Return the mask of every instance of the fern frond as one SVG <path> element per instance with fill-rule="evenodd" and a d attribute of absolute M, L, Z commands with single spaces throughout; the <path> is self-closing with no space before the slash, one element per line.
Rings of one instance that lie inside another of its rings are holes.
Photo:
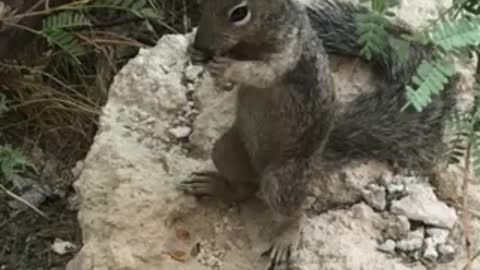
<path fill-rule="evenodd" d="M 396 59 L 400 64 L 404 63 L 408 60 L 409 56 L 410 48 L 410 42 L 406 40 L 399 39 L 392 37 L 389 38 L 389 43 L 392 49 L 393 51 L 394 49 Z"/>
<path fill-rule="evenodd" d="M 46 32 L 47 31 L 55 31 L 64 29 L 69 28 L 81 26 L 91 26 L 91 22 L 86 16 L 81 13 L 77 12 L 63 12 L 58 14 L 50 16 L 46 18 L 42 21 L 42 31 Z"/>
<path fill-rule="evenodd" d="M 11 179 L 16 175 L 30 168 L 35 170 L 34 165 L 30 162 L 28 160 L 21 152 L 14 148 L 9 145 L 0 145 L 0 172 L 3 177 L 7 180 Z"/>
<path fill-rule="evenodd" d="M 472 123 L 471 119 L 468 115 L 464 114 L 460 114 L 454 111 L 449 117 L 446 123 L 446 128 L 448 136 L 447 143 L 447 148 L 443 158 L 450 163 L 459 163 L 465 159 L 467 146 L 468 147 L 470 135 L 472 132 Z"/>
<path fill-rule="evenodd" d="M 480 183 L 480 131 L 475 131 L 472 137 L 472 161 L 474 175 L 473 179 L 476 183 Z"/>
<path fill-rule="evenodd" d="M 462 7 L 468 12 L 476 15 L 480 15 L 480 1 L 476 0 L 468 0 L 464 2 Z"/>
<path fill-rule="evenodd" d="M 77 63 L 80 63 L 78 57 L 84 55 L 86 52 L 85 48 L 81 45 L 74 35 L 65 31 L 61 30 L 51 30 L 43 32 L 48 41 L 51 45 L 55 45 L 59 47 L 64 51 L 70 55 Z"/>
<path fill-rule="evenodd" d="M 426 60 L 423 61 L 418 68 L 416 74 L 412 79 L 413 82 L 416 86 L 415 90 L 411 85 L 406 86 L 407 104 L 404 109 L 411 104 L 418 111 L 422 111 L 431 101 L 432 96 L 439 93 L 449 81 L 449 77 L 453 75 L 455 71 L 453 65 L 443 60 L 438 59 L 431 62 Z"/>
<path fill-rule="evenodd" d="M 154 9 L 150 8 L 145 0 L 94 0 L 91 4 L 84 6 L 85 9 L 96 8 L 104 8 L 122 10 L 133 14 L 139 17 L 144 18 L 157 18 L 160 16 Z"/>
<path fill-rule="evenodd" d="M 7 97 L 2 93 L 0 93 L 0 117 L 5 113 L 9 111 L 10 110 L 7 101 Z"/>
<path fill-rule="evenodd" d="M 474 106 L 473 115 L 474 121 L 476 121 L 479 125 L 480 123 L 480 79 L 477 79 L 474 85 Z"/>
<path fill-rule="evenodd" d="M 370 14 L 361 14 L 356 17 L 357 23 L 357 27 L 356 32 L 359 37 L 357 41 L 362 48 L 360 53 L 369 61 L 375 54 L 382 54 L 387 46 L 387 33 L 385 29 L 386 21 L 381 15 L 374 13 Z"/>
<path fill-rule="evenodd" d="M 429 35 L 430 38 L 433 43 L 441 48 L 446 51 L 450 51 L 463 48 L 469 46 L 478 46 L 480 43 L 480 18 L 465 18 L 465 17 L 453 22 L 448 21 L 437 24 L 432 30 Z"/>

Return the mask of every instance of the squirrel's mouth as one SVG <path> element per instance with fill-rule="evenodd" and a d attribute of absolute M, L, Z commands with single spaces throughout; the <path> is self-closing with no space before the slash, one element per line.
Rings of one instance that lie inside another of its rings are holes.
<path fill-rule="evenodd" d="M 233 54 L 229 51 L 216 52 L 209 50 L 201 50 L 194 47 L 190 50 L 190 56 L 193 64 L 207 64 L 211 61 L 217 56 L 235 58 Z"/>

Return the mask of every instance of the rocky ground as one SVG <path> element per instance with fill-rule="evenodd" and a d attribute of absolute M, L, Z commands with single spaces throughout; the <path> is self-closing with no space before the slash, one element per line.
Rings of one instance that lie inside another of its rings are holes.
<path fill-rule="evenodd" d="M 232 122 L 236 91 L 228 91 L 214 84 L 202 67 L 191 65 L 185 52 L 190 36 L 170 35 L 162 38 L 154 48 L 144 49 L 117 74 L 102 114 L 98 133 L 87 157 L 73 169 L 62 157 L 24 143 L 22 148 L 40 171 L 10 182 L 8 187 L 39 207 L 49 218 L 45 218 L 0 191 L 0 216 L 0 270 L 61 270 L 70 259 L 67 270 L 168 269 L 190 270 L 211 269 L 263 269 L 267 260 L 259 256 L 269 245 L 271 221 L 270 214 L 261 202 L 254 200 L 241 205 L 226 205 L 212 200 L 196 200 L 176 191 L 175 186 L 196 170 L 212 166 L 208 156 L 212 143 Z M 469 232 L 474 252 L 480 249 L 480 186 L 471 185 L 468 194 L 463 194 L 461 170 L 452 166 L 427 180 L 410 175 L 393 175 L 383 164 L 372 161 L 366 163 L 352 163 L 328 180 L 311 184 L 310 217 L 303 225 L 303 249 L 294 253 L 292 269 L 392 269 L 396 270 L 417 269 L 462 270 L 465 264 L 463 211 L 461 204 L 466 195 L 468 199 L 468 211 L 471 216 Z M 345 102 L 363 91 L 373 90 L 377 78 L 361 63 L 347 59 L 332 58 L 331 66 L 339 95 Z M 451 1 L 445 0 L 401 0 L 396 15 L 418 28 L 423 26 L 427 20 L 438 16 Z M 459 84 L 460 107 L 467 108 L 471 101 L 471 73 L 475 67 L 464 65 L 462 79 Z M 323 200 L 347 202 L 352 206 L 317 214 Z M 55 151 L 68 155 L 66 147 Z M 472 270 L 480 269 L 480 262 L 475 263 Z M 308 3 L 317 0 L 302 0 Z"/>
<path fill-rule="evenodd" d="M 177 191 L 175 187 L 179 182 L 188 178 L 193 171 L 212 166 L 207 157 L 212 143 L 231 123 L 234 107 L 235 91 L 226 92 L 216 87 L 202 68 L 189 64 L 186 52 L 188 37 L 180 35 L 169 35 L 162 38 L 154 48 L 143 50 L 117 75 L 101 118 L 100 129 L 88 156 L 79 166 L 81 174 L 75 185 L 80 199 L 79 219 L 83 234 L 84 246 L 68 266 L 68 270 L 105 269 L 260 269 L 267 262 L 258 255 L 268 247 L 271 223 L 268 211 L 259 201 L 252 201 L 242 205 L 225 205 L 218 202 L 205 200 L 198 201 Z M 462 269 L 465 262 L 465 254 L 463 250 L 461 212 L 455 203 L 461 196 L 461 182 L 455 168 L 438 174 L 433 185 L 426 179 L 403 175 L 392 175 L 383 165 L 373 162 L 350 164 L 328 183 L 315 183 L 311 187 L 315 194 L 311 199 L 311 217 L 303 225 L 303 250 L 295 253 L 293 269 L 442 269 Z M 346 100 L 367 89 L 372 89 L 375 80 L 366 67 L 346 59 L 334 59 L 331 64 L 339 94 Z M 329 196 L 343 202 L 350 202 L 353 207 L 332 210 L 316 215 L 316 205 Z M 468 195 L 471 209 L 480 209 L 480 189 L 473 185 Z M 470 233 L 474 244 L 480 241 L 480 219 L 472 217 Z"/>
<path fill-rule="evenodd" d="M 11 180 L 11 190 L 41 210 L 47 217 L 39 215 L 20 201 L 0 192 L 0 270 L 58 270 L 65 269 L 65 266 L 81 245 L 81 232 L 78 225 L 75 198 L 75 192 L 71 186 L 75 178 L 63 161 L 57 159 L 54 155 L 44 152 L 39 147 L 29 147 L 25 146 L 23 150 L 31 154 L 31 159 L 39 173 L 25 174 Z"/>

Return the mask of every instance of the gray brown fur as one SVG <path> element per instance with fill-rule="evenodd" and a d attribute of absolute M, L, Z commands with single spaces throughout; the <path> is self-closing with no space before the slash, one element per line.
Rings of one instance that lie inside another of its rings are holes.
<path fill-rule="evenodd" d="M 416 44 L 411 47 L 410 60 L 399 66 L 391 55 L 381 55 L 374 59 L 374 66 L 386 70 L 384 87 L 370 94 L 362 95 L 351 103 L 345 112 L 338 114 L 333 84 L 330 74 L 327 53 L 354 56 L 358 58 L 360 49 L 356 42 L 354 14 L 365 11 L 350 5 L 329 0 L 306 9 L 294 0 L 249 0 L 248 4 L 254 15 L 250 24 L 242 27 L 234 27 L 225 22 L 222 14 L 242 0 L 203 0 L 203 14 L 193 46 L 195 54 L 208 61 L 212 75 L 239 84 L 236 118 L 232 127 L 215 143 L 212 158 L 218 171 L 196 173 L 194 178 L 181 184 L 182 189 L 193 195 L 216 195 L 228 200 L 242 200 L 259 191 L 259 195 L 281 220 L 282 229 L 273 241 L 270 257 L 269 269 L 274 269 L 289 258 L 290 250 L 298 242 L 298 224 L 303 215 L 302 208 L 307 192 L 306 187 L 314 171 L 325 171 L 321 177 L 326 177 L 332 165 L 357 159 L 372 158 L 395 163 L 405 168 L 428 169 L 433 163 L 439 147 L 443 128 L 442 121 L 450 105 L 448 95 L 440 97 L 427 109 L 421 113 L 399 111 L 405 103 L 402 87 L 411 76 L 422 59 L 428 56 L 428 49 Z"/>
<path fill-rule="evenodd" d="M 378 89 L 372 93 L 361 96 L 351 104 L 346 106 L 348 110 L 337 120 L 327 147 L 331 153 L 336 153 L 338 157 L 345 157 L 349 160 L 353 159 L 370 158 L 390 162 L 402 168 L 428 173 L 435 164 L 442 151 L 442 136 L 445 117 L 454 106 L 454 97 L 452 91 L 446 91 L 441 95 L 435 96 L 432 103 L 421 113 L 414 112 L 411 108 L 404 112 L 399 112 L 406 103 L 404 87 L 411 79 L 420 63 L 431 56 L 431 48 L 412 42 L 410 45 L 408 61 L 400 62 L 392 52 L 396 49 L 390 47 L 386 47 L 385 53 L 374 56 L 372 68 L 379 74 L 383 75 L 384 84 Z M 360 52 L 361 48 L 356 41 L 360 38 L 356 32 L 355 15 L 368 13 L 367 9 L 350 3 L 333 0 L 315 1 L 307 9 L 312 25 L 323 43 L 327 53 L 346 56 L 361 57 Z M 390 34 L 398 38 L 404 27 L 391 24 L 386 27 Z"/>
<path fill-rule="evenodd" d="M 259 195 L 271 209 L 275 217 L 279 219 L 277 236 L 273 241 L 269 254 L 271 261 L 268 268 L 272 270 L 288 260 L 291 248 L 298 244 L 299 234 L 299 222 L 303 215 L 301 209 L 306 196 L 307 177 L 310 166 L 315 165 L 311 157 L 315 155 L 318 163 L 335 118 L 336 103 L 332 79 L 330 75 L 328 59 L 319 39 L 311 28 L 306 11 L 297 2 L 288 0 L 269 1 L 249 0 L 249 7 L 255 15 L 250 24 L 240 28 L 230 27 L 218 17 L 203 16 L 193 45 L 207 56 L 226 56 L 229 60 L 214 58 L 210 66 L 212 73 L 216 76 L 239 84 L 236 118 L 232 127 L 215 143 L 212 157 L 218 172 L 198 172 L 193 179 L 182 184 L 184 190 L 195 195 L 215 195 L 228 199 L 241 200 L 259 191 Z M 208 0 L 204 2 L 204 14 L 209 14 L 213 11 L 222 10 L 240 1 Z"/>

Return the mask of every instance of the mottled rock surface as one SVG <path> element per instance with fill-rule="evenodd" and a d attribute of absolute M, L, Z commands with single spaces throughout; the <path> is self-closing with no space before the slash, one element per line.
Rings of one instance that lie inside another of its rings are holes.
<path fill-rule="evenodd" d="M 412 220 L 423 222 L 423 223 L 440 227 L 451 229 L 457 221 L 457 215 L 454 209 L 450 207 L 445 203 L 439 200 L 435 195 L 431 186 L 428 186 L 424 184 L 414 184 L 408 186 L 406 191 L 408 195 L 402 199 L 393 201 L 391 208 L 392 213 L 405 216 Z"/>
<path fill-rule="evenodd" d="M 168 269 L 187 270 L 220 269 L 230 270 L 263 269 L 267 261 L 258 255 L 267 248 L 271 235 L 271 218 L 265 206 L 254 200 L 245 204 L 232 206 L 209 200 L 198 201 L 177 191 L 174 186 L 198 169 L 212 166 L 207 157 L 213 142 L 229 125 L 233 118 L 235 91 L 225 92 L 218 90 L 202 68 L 191 66 L 186 58 L 187 36 L 169 35 L 162 38 L 154 48 L 144 49 L 119 72 L 111 88 L 108 102 L 104 107 L 99 130 L 89 154 L 78 170 L 79 178 L 75 186 L 79 194 L 79 218 L 83 233 L 84 246 L 67 268 L 69 270 L 149 270 Z M 392 240 L 397 249 L 400 242 L 414 236 L 422 247 L 426 237 L 430 237 L 429 242 L 444 240 L 442 234 L 425 226 L 433 222 L 411 228 L 407 214 L 397 217 L 389 211 L 391 200 L 389 193 L 393 189 L 390 175 L 385 166 L 376 162 L 363 164 L 351 164 L 329 182 L 312 186 L 312 212 L 326 200 L 336 200 L 353 203 L 351 207 L 327 211 L 320 215 L 314 215 L 303 224 L 304 246 L 301 252 L 295 252 L 293 269 L 338 269 L 401 270 L 414 269 L 423 270 L 427 268 L 419 262 L 408 264 L 397 257 L 379 250 L 380 245 L 392 237 L 387 252 L 392 252 Z M 331 63 L 338 91 L 345 100 L 359 92 L 373 87 L 372 76 L 363 65 L 344 59 L 337 59 Z M 435 266 L 439 270 L 461 269 L 464 262 L 463 247 L 452 249 L 450 243 L 435 250 L 428 250 L 427 256 L 451 256 L 450 263 Z M 478 219 L 472 219 L 472 242 L 478 244 L 480 225 Z M 406 184 L 399 184 L 397 188 L 403 197 L 394 199 L 408 198 L 412 193 Z M 472 188 L 472 202 L 480 197 L 480 190 Z M 461 236 L 457 230 L 452 237 L 458 247 Z M 392 220 L 398 220 L 399 226 L 392 226 Z M 411 230 L 424 232 L 421 236 Z M 408 2 L 429 2 L 425 1 L 403 1 Z"/>

